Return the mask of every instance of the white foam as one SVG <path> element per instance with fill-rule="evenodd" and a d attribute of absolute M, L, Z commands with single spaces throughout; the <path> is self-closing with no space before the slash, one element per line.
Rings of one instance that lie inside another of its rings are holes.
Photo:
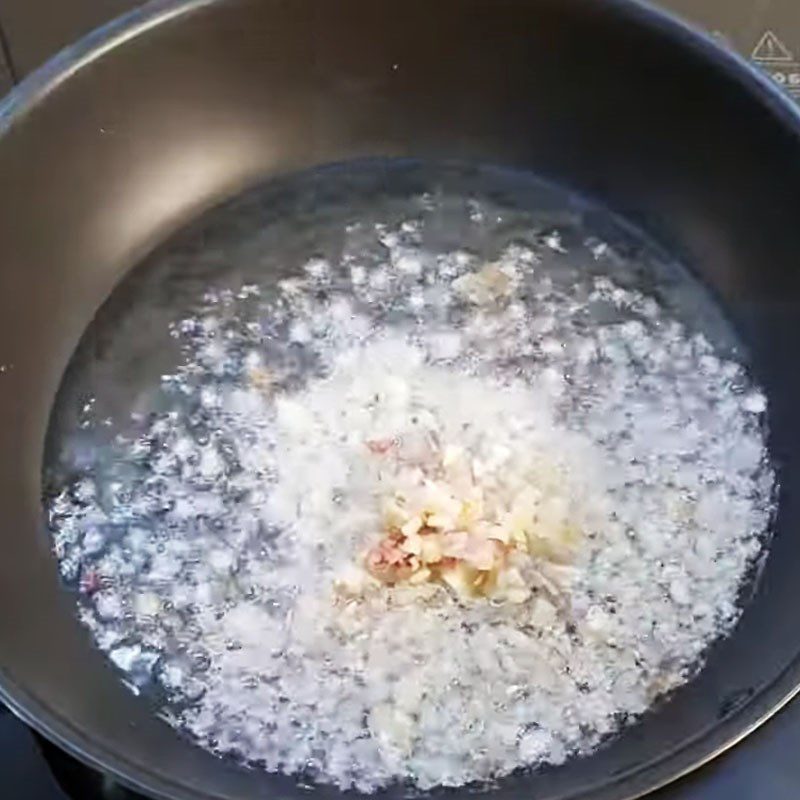
<path fill-rule="evenodd" d="M 50 507 L 56 546 L 64 576 L 95 568 L 105 584 L 87 598 L 94 610 L 82 614 L 99 644 L 138 687 L 158 662 L 161 686 L 187 708 L 168 718 L 209 748 L 341 786 L 372 791 L 394 780 L 410 780 L 423 788 L 491 779 L 525 764 L 560 763 L 574 753 L 588 752 L 625 717 L 640 714 L 662 693 L 685 681 L 710 642 L 729 631 L 738 617 L 737 593 L 770 519 L 772 481 L 761 422 L 767 399 L 740 368 L 670 318 L 655 300 L 603 277 L 556 292 L 543 259 L 567 257 L 558 231 L 548 232 L 541 253 L 514 244 L 494 261 L 510 279 L 510 295 L 473 291 L 465 303 L 451 285 L 483 266 L 471 253 L 428 254 L 417 244 L 418 225 L 378 230 L 392 269 L 349 264 L 344 294 L 320 297 L 317 287 L 334 283 L 336 268 L 323 258 L 308 262 L 303 279 L 282 282 L 278 300 L 260 306 L 261 318 L 275 321 L 266 341 L 279 348 L 278 325 L 315 365 L 312 377 L 229 336 L 221 338 L 214 291 L 203 316 L 175 327 L 189 341 L 187 365 L 165 380 L 164 391 L 178 405 L 196 399 L 208 433 L 200 439 L 185 414 L 172 411 L 154 417 L 148 434 L 160 443 L 147 474 L 117 482 L 116 495 L 129 497 L 100 511 L 92 504 L 105 477 L 84 478 Z M 401 435 L 413 443 L 413 431 L 455 444 L 470 451 L 476 473 L 497 496 L 519 489 L 520 462 L 538 459 L 558 477 L 547 514 L 575 514 L 587 536 L 574 566 L 549 568 L 528 601 L 519 605 L 465 604 L 435 586 L 428 597 L 384 587 L 357 601 L 340 603 L 332 589 L 380 528 L 379 498 L 388 475 L 365 457 L 365 441 Z M 587 324 L 584 299 L 625 312 L 621 321 Z M 252 385 L 247 376 L 259 368 L 273 370 L 276 388 Z M 122 441 L 116 460 L 132 458 L 136 442 Z M 593 255 L 602 263 L 609 250 L 594 242 Z M 238 369 L 239 381 L 233 386 L 223 376 Z"/>

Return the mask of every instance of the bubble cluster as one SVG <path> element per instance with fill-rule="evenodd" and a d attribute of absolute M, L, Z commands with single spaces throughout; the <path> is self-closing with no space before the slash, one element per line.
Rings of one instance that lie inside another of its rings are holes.
<path fill-rule="evenodd" d="M 771 516 L 774 479 L 765 445 L 766 399 L 742 366 L 675 315 L 660 298 L 616 277 L 613 248 L 596 239 L 574 242 L 555 227 L 504 245 L 491 255 L 427 246 L 425 213 L 398 222 L 348 228 L 337 257 L 317 256 L 268 291 L 256 283 L 207 291 L 200 309 L 170 325 L 182 358 L 153 391 L 155 399 L 101 450 L 72 452 L 73 474 L 47 504 L 62 575 L 80 594 L 80 615 L 134 691 L 159 692 L 160 714 L 206 747 L 256 765 L 368 792 L 399 780 L 425 788 L 493 779 L 523 766 L 560 762 L 587 751 L 692 675 L 710 643 L 731 630 L 738 617 L 737 594 L 761 549 Z M 344 599 L 335 586 L 380 529 L 381 474 L 364 443 L 412 433 L 416 429 L 426 441 L 446 441 L 465 450 L 494 492 L 524 490 L 519 463 L 548 464 L 557 502 L 581 523 L 581 545 L 572 563 L 537 571 L 524 602 L 468 602 L 445 587 L 374 586 L 364 596 Z M 562 264 L 577 254 L 595 267 L 566 272 Z M 470 220 L 479 225 L 490 210 L 472 203 Z M 364 247 L 381 258 L 361 258 Z"/>

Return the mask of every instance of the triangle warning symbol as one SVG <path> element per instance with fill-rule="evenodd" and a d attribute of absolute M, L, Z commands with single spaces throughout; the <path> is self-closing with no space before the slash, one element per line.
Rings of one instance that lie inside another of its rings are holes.
<path fill-rule="evenodd" d="M 795 59 L 792 54 L 779 38 L 771 30 L 767 30 L 763 35 L 754 49 L 751 55 L 752 60 L 763 62 L 791 62 Z"/>

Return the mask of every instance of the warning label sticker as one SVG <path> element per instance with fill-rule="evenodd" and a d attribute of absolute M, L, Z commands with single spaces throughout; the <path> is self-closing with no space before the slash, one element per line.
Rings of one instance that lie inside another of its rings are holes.
<path fill-rule="evenodd" d="M 756 44 L 750 55 L 752 61 L 770 75 L 775 82 L 782 87 L 794 97 L 800 100 L 800 62 L 796 60 L 793 53 L 774 31 L 766 30 Z"/>

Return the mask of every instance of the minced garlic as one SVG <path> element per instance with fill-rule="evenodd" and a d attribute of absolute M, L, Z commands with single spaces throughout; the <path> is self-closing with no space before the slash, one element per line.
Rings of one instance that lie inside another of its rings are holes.
<path fill-rule="evenodd" d="M 554 471 L 537 470 L 521 480 L 518 475 L 513 484 L 524 487 L 509 499 L 490 479 L 491 471 L 483 464 L 476 464 L 464 448 L 450 443 L 433 448 L 426 463 L 407 465 L 402 437 L 366 441 L 366 450 L 371 457 L 394 460 L 394 489 L 382 500 L 382 538 L 364 554 L 363 565 L 373 578 L 385 585 L 437 583 L 450 588 L 460 600 L 481 597 L 522 604 L 530 598 L 532 589 L 519 570 L 519 558 L 564 564 L 572 560 L 583 536 L 579 527 L 571 520 L 565 503 L 553 490 Z M 544 475 L 548 478 L 538 487 L 534 481 Z M 500 462 L 509 455 L 498 453 Z"/>

